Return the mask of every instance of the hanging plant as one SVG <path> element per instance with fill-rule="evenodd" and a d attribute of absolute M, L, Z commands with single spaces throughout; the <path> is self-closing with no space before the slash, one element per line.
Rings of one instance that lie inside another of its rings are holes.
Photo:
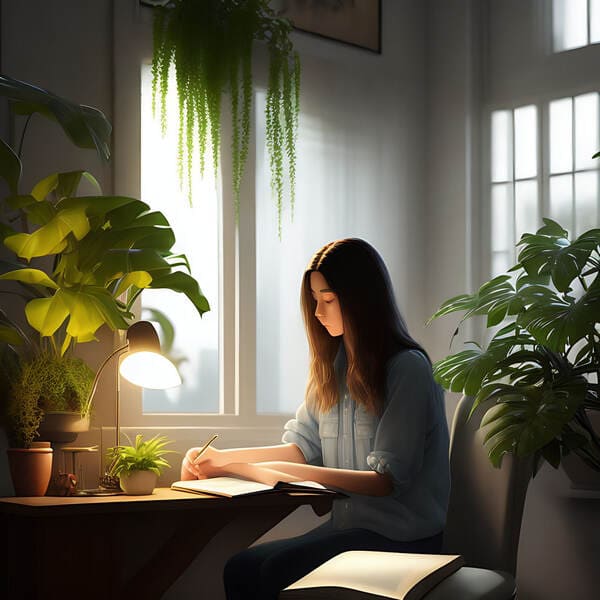
<path fill-rule="evenodd" d="M 295 197 L 296 140 L 299 109 L 300 63 L 289 37 L 291 26 L 287 20 L 279 18 L 269 6 L 269 0 L 173 0 L 165 6 L 154 8 L 154 47 L 152 67 L 153 81 L 153 112 L 159 99 L 161 124 L 165 133 L 167 125 L 166 104 L 171 64 L 175 67 L 179 117 L 178 166 L 181 183 L 187 181 L 191 201 L 192 157 L 194 148 L 198 150 L 200 173 L 204 172 L 206 152 L 210 141 L 215 169 L 218 165 L 221 136 L 220 124 L 222 94 L 228 92 L 231 102 L 232 124 L 232 166 L 236 221 L 239 216 L 239 201 L 240 187 L 249 148 L 252 96 L 252 53 L 255 40 L 265 42 L 268 50 L 269 67 L 265 114 L 266 122 L 266 139 L 270 160 L 271 186 L 277 201 L 279 233 L 281 230 L 281 217 L 284 187 L 284 164 L 287 157 L 292 215 Z"/>

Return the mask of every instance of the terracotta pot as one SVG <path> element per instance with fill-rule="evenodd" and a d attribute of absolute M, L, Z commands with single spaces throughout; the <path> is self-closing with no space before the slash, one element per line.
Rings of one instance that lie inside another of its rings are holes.
<path fill-rule="evenodd" d="M 151 494 L 156 486 L 158 477 L 154 472 L 145 470 L 140 470 L 122 474 L 119 477 L 121 489 L 128 495 L 147 495 Z"/>
<path fill-rule="evenodd" d="M 90 425 L 90 418 L 89 414 L 84 417 L 78 412 L 69 412 L 50 411 L 46 412 L 38 430 L 41 438 L 54 443 L 70 443 L 76 439 L 78 433 L 89 431 Z"/>
<path fill-rule="evenodd" d="M 51 478 L 53 450 L 50 446 L 50 442 L 33 442 L 30 448 L 26 449 L 20 448 L 8 448 L 7 453 L 11 475 L 16 496 L 44 496 L 46 492 Z"/>

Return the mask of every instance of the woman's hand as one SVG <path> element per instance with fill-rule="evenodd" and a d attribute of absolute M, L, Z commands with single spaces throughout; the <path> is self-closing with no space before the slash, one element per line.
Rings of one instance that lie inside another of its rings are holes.
<path fill-rule="evenodd" d="M 201 448 L 197 447 L 191 448 L 187 451 L 182 463 L 181 470 L 181 480 L 185 480 L 202 479 L 215 476 L 214 472 L 217 467 L 221 466 L 224 462 L 222 451 L 209 446 L 202 455 L 198 463 L 194 464 L 195 459 L 196 459 Z"/>

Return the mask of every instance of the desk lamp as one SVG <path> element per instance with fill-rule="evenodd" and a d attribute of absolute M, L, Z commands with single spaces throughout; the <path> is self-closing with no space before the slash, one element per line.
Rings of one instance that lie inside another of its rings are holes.
<path fill-rule="evenodd" d="M 112 352 L 103 362 L 96 374 L 88 401 L 88 409 L 95 393 L 101 373 L 112 358 L 118 354 L 120 359 L 119 374 L 135 385 L 152 389 L 164 389 L 181 385 L 181 379 L 177 370 L 171 361 L 162 355 L 158 336 L 153 326 L 148 321 L 138 321 L 130 326 L 127 331 L 125 344 Z M 117 378 L 117 387 L 115 413 L 116 418 L 115 437 L 115 446 L 120 445 L 120 389 L 119 378 Z M 101 478 L 101 487 L 115 491 L 119 489 L 118 482 L 106 475 Z"/>

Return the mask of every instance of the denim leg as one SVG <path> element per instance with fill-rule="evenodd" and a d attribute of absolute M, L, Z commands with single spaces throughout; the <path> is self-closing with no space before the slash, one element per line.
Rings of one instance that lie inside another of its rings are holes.
<path fill-rule="evenodd" d="M 321 564 L 340 553 L 349 550 L 370 550 L 427 553 L 438 553 L 441 548 L 442 535 L 412 542 L 398 542 L 364 529 L 352 529 L 335 531 L 318 528 L 300 536 L 261 544 L 245 550 L 233 556 L 226 564 L 224 572 L 224 581 L 227 600 L 276 600 L 280 591 Z"/>

